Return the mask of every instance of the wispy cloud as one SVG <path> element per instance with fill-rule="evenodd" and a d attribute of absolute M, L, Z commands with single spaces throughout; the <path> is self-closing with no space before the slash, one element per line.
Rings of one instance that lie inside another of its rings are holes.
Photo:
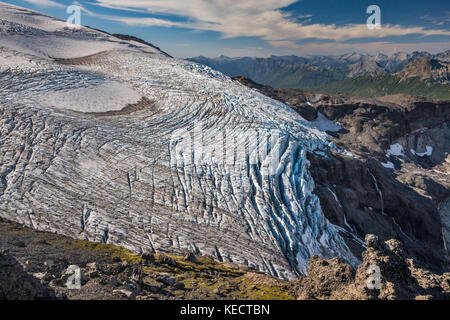
<path fill-rule="evenodd" d="M 420 51 L 427 51 L 431 53 L 436 53 L 450 50 L 450 42 L 434 42 L 394 43 L 390 42 L 376 41 L 377 42 L 359 43 L 351 43 L 353 44 L 345 43 L 308 43 L 301 46 L 303 54 L 323 54 L 323 52 L 327 52 L 327 54 L 339 54 L 349 52 L 357 52 L 371 54 L 382 52 L 388 54 L 401 51 L 405 52 Z"/>
<path fill-rule="evenodd" d="M 24 1 L 29 3 L 35 5 L 42 7 L 58 7 L 62 8 L 66 6 L 51 0 L 24 0 Z"/>
<path fill-rule="evenodd" d="M 102 15 L 102 17 L 111 20 L 113 20 L 121 22 L 131 26 L 151 26 L 174 27 L 184 27 L 184 25 L 179 23 L 164 19 L 153 18 L 147 17 L 149 18 L 129 18 L 125 17 L 109 16 Z"/>
<path fill-rule="evenodd" d="M 447 23 L 450 23 L 450 11 L 448 11 L 442 16 L 432 16 L 428 14 L 424 15 L 420 17 L 421 19 L 429 22 L 435 25 L 440 26 L 441 26 Z"/>
<path fill-rule="evenodd" d="M 401 43 L 403 44 L 388 42 L 376 41 L 365 43 L 338 43 L 334 42 L 316 43 L 308 43 L 292 46 L 282 43 L 273 43 L 273 48 L 253 47 L 249 47 L 237 49 L 227 48 L 219 48 L 215 51 L 209 52 L 209 56 L 214 56 L 225 55 L 231 57 L 256 56 L 261 57 L 268 57 L 272 55 L 279 55 L 277 56 L 290 55 L 304 56 L 311 55 L 335 55 L 351 52 L 355 52 L 367 54 L 372 54 L 381 53 L 390 54 L 400 52 L 427 51 L 431 53 L 438 53 L 450 50 L 450 43 L 440 42 Z"/>
<path fill-rule="evenodd" d="M 392 36 L 402 36 L 414 34 L 424 36 L 437 35 L 450 36 L 450 31 L 443 29 L 427 29 L 423 27 L 405 27 L 398 25 L 383 25 L 382 30 L 369 30 L 365 24 L 351 24 L 340 26 L 332 24 L 309 24 L 298 17 L 306 18 L 311 16 L 307 15 L 294 17 L 289 14 L 280 10 L 298 1 L 295 0 L 267 0 L 263 1 L 257 0 L 238 1 L 228 0 L 192 0 L 188 3 L 184 0 L 130 0 L 125 3 L 121 0 L 96 0 L 97 4 L 105 7 L 123 9 L 125 5 L 128 10 L 144 10 L 150 14 L 171 15 L 184 18 L 182 22 L 164 18 L 144 18 L 110 17 L 113 19 L 134 26 L 156 26 L 190 28 L 196 30 L 214 31 L 220 33 L 223 38 L 250 37 L 256 37 L 265 40 L 274 45 L 294 46 L 294 41 L 309 39 L 344 41 L 353 39 L 366 38 L 380 39 Z"/>

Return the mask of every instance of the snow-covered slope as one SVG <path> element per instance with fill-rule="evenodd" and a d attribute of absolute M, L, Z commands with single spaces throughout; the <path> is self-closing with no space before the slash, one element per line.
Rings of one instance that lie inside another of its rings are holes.
<path fill-rule="evenodd" d="M 108 35 L 85 28 L 78 32 L 66 31 L 60 21 L 33 12 L 31 21 L 27 20 L 28 11 L 0 3 L 0 137 L 0 215 L 42 230 L 48 230 L 89 240 L 118 244 L 136 251 L 154 250 L 179 252 L 191 250 L 223 260 L 246 264 L 282 278 L 293 278 L 296 274 L 305 272 L 308 259 L 314 254 L 329 257 L 339 255 L 354 264 L 358 262 L 347 247 L 337 228 L 324 217 L 318 199 L 314 194 L 314 183 L 308 171 L 307 151 L 332 149 L 327 135 L 302 118 L 289 107 L 264 96 L 207 67 L 170 58 L 150 47 L 116 39 Z"/>
<path fill-rule="evenodd" d="M 66 22 L 40 13 L 8 4 L 0 2 L 0 41 L 1 45 L 22 52 L 45 58 L 49 57 L 58 58 L 70 58 L 86 56 L 112 49 L 121 49 L 129 47 L 136 48 L 142 51 L 153 53 L 159 53 L 155 48 L 133 41 L 125 41 L 114 37 L 106 33 L 84 27 L 78 28 L 69 28 Z"/>

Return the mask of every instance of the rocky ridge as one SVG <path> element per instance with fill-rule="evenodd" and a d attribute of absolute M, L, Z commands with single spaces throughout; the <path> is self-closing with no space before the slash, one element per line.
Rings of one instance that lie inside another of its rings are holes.
<path fill-rule="evenodd" d="M 210 258 L 187 253 L 183 256 L 148 253 L 137 255 L 125 249 L 111 245 L 79 241 L 50 233 L 32 230 L 17 224 L 0 220 L 0 299 L 17 300 L 168 300 L 176 299 L 253 300 L 278 300 L 355 299 L 359 300 L 386 299 L 450 299 L 450 273 L 438 275 L 418 267 L 405 254 L 400 243 L 394 240 L 383 242 L 372 236 L 366 236 L 367 249 L 363 254 L 363 263 L 355 270 L 340 258 L 324 259 L 317 256 L 312 257 L 308 265 L 308 276 L 289 282 L 273 278 L 246 266 L 229 263 L 219 263 Z M 80 289 L 68 289 L 67 283 L 73 272 L 68 272 L 71 265 L 80 267 Z M 379 289 L 370 289 L 370 276 L 366 271 L 372 266 L 380 266 Z"/>
<path fill-rule="evenodd" d="M 308 266 L 308 277 L 301 278 L 297 281 L 296 288 L 299 299 L 314 299 L 353 300 L 409 300 L 450 299 L 450 273 L 435 275 L 416 266 L 413 260 L 407 258 L 400 242 L 395 240 L 381 241 L 375 235 L 369 235 L 365 237 L 367 249 L 362 255 L 363 261 L 356 271 L 344 263 L 341 259 L 337 258 L 326 260 L 316 256 L 311 259 Z"/>

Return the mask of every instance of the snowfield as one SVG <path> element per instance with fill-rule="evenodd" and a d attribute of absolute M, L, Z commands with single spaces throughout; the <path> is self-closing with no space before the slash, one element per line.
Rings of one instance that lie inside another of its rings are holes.
<path fill-rule="evenodd" d="M 320 112 L 318 112 L 318 116 L 316 120 L 311 121 L 311 123 L 317 127 L 320 130 L 324 131 L 337 132 L 344 128 L 342 128 L 342 126 L 330 120 L 324 115 Z"/>
<path fill-rule="evenodd" d="M 339 130 L 323 119 L 318 124 L 311 124 L 286 105 L 268 98 L 207 67 L 167 57 L 153 48 L 121 40 L 87 28 L 75 33 L 65 29 L 61 21 L 34 13 L 30 21 L 23 9 L 0 3 L 0 40 L 0 156 L 1 172 L 0 195 L 0 216 L 17 221 L 40 230 L 52 231 L 78 238 L 121 245 L 135 251 L 183 252 L 189 250 L 221 260 L 248 265 L 275 276 L 291 279 L 306 271 L 308 259 L 316 253 L 324 257 L 340 256 L 354 265 L 358 263 L 339 233 L 342 228 L 332 225 L 322 213 L 318 197 L 314 195 L 314 182 L 309 173 L 308 151 L 326 152 L 333 147 L 322 129 Z"/>

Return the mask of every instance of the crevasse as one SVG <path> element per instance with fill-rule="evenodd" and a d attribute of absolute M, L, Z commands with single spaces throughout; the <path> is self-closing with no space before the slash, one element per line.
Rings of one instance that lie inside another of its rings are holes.
<path fill-rule="evenodd" d="M 314 190 L 314 182 L 309 173 L 308 152 L 320 150 L 325 153 L 332 147 L 326 134 L 316 129 L 289 107 L 241 85 L 220 73 L 204 66 L 163 56 L 155 52 L 108 42 L 100 37 L 77 35 L 76 41 L 59 29 L 57 37 L 44 36 L 59 45 L 63 37 L 64 48 L 54 53 L 71 51 L 67 47 L 106 41 L 108 50 L 86 57 L 64 61 L 64 65 L 49 59 L 32 55 L 53 49 L 47 42 L 32 41 L 21 51 L 20 33 L 3 43 L 15 43 L 15 48 L 0 49 L 1 125 L 0 157 L 2 182 L 0 197 L 0 215 L 41 230 L 45 230 L 93 241 L 102 241 L 123 246 L 137 252 L 151 249 L 166 252 L 183 252 L 187 250 L 255 267 L 264 272 L 290 280 L 300 273 L 305 273 L 308 259 L 316 253 L 324 257 L 340 256 L 354 265 L 358 263 L 339 234 L 339 229 L 325 218 Z M 116 97 L 104 94 L 104 87 L 112 84 L 125 103 L 133 103 L 140 97 L 145 98 L 143 106 L 133 112 L 117 115 L 106 112 L 119 110 Z M 67 97 L 71 97 L 71 105 L 66 105 Z"/>

